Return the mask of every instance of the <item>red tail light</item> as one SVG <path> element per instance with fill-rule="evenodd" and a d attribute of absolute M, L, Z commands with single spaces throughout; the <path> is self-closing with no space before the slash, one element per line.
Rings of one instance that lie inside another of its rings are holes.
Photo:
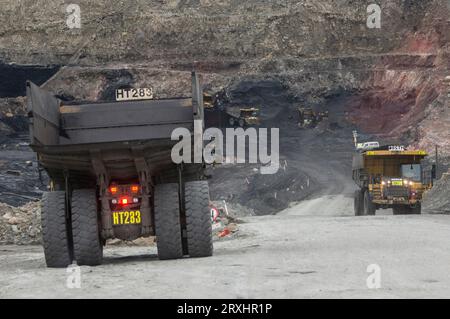
<path fill-rule="evenodd" d="M 110 193 L 112 194 L 116 194 L 118 190 L 119 189 L 115 186 L 111 186 L 110 189 Z"/>
<path fill-rule="evenodd" d="M 127 205 L 128 203 L 128 199 L 126 198 L 122 198 L 121 197 L 120 202 L 122 205 Z"/>
<path fill-rule="evenodd" d="M 131 188 L 131 192 L 133 193 L 137 193 L 139 190 L 139 186 L 137 185 L 132 185 Z"/>

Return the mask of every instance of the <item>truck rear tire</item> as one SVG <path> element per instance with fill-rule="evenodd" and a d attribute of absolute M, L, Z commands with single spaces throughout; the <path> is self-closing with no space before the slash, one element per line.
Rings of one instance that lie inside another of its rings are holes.
<path fill-rule="evenodd" d="M 205 257 L 212 256 L 213 252 L 212 233 L 212 228 L 211 217 L 209 207 L 209 187 L 207 181 L 195 181 L 185 183 L 185 206 L 186 218 L 187 240 L 188 254 L 189 252 L 190 257 Z"/>
<path fill-rule="evenodd" d="M 45 192 L 42 197 L 41 216 L 41 221 L 43 238 L 44 254 L 47 267 L 66 267 L 72 263 L 72 254 L 69 237 L 68 221 L 66 217 L 66 200 L 65 191 L 54 191 L 50 192 Z"/>
<path fill-rule="evenodd" d="M 364 205 L 364 215 L 375 215 L 376 209 L 376 207 L 370 198 L 370 195 L 368 190 L 367 189 L 364 193 L 364 201 L 363 199 Z"/>
<path fill-rule="evenodd" d="M 159 259 L 163 260 L 180 258 L 183 256 L 180 214 L 179 187 L 177 183 L 172 183 L 168 184 L 160 184 L 155 186 L 154 195 L 154 207 L 155 227 L 158 255 Z"/>
<path fill-rule="evenodd" d="M 74 256 L 78 265 L 84 265 L 93 266 L 102 264 L 103 252 L 103 248 L 99 230 L 99 223 L 97 205 L 97 199 L 95 190 L 91 189 L 81 189 L 72 191 L 71 209 L 72 211 L 72 228 L 74 248 Z"/>
<path fill-rule="evenodd" d="M 361 190 L 357 190 L 354 194 L 354 210 L 355 216 L 359 216 L 363 215 L 363 207 L 364 203 L 363 202 L 363 193 Z"/>

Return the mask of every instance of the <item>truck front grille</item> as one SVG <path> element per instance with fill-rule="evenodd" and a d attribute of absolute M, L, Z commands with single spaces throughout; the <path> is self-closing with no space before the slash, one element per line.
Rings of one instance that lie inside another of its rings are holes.
<path fill-rule="evenodd" d="M 391 186 L 387 188 L 386 187 L 385 196 L 390 197 L 403 197 L 408 198 L 409 196 L 409 191 L 407 188 L 400 186 Z"/>

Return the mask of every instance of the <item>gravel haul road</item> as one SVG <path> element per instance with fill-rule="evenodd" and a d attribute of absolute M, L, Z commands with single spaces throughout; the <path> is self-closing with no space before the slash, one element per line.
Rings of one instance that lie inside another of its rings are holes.
<path fill-rule="evenodd" d="M 159 261 L 154 247 L 108 247 L 105 252 L 105 264 L 97 267 L 80 267 L 80 288 L 68 288 L 67 281 L 71 274 L 65 269 L 47 269 L 45 265 L 42 248 L 38 246 L 0 246 L 0 298 L 204 298 L 382 298 L 397 298 L 450 297 L 450 278 L 447 273 L 450 262 L 450 220 L 444 215 L 393 216 L 387 211 L 383 216 L 352 218 L 352 200 L 349 194 L 323 196 L 305 201 L 276 215 L 245 217 L 235 237 L 215 242 L 215 256 L 208 258 Z M 373 280 L 375 271 L 379 279 L 379 289 Z"/>
<path fill-rule="evenodd" d="M 447 272 L 450 261 L 450 219 L 444 215 L 425 215 L 393 216 L 391 210 L 378 211 L 377 216 L 353 217 L 353 195 L 355 188 L 350 172 L 352 146 L 350 140 L 351 128 L 331 133 L 316 130 L 282 138 L 281 150 L 288 161 L 288 169 L 268 178 L 254 180 L 255 189 L 240 184 L 249 168 L 235 169 L 225 168 L 215 171 L 215 192 L 225 194 L 231 189 L 241 193 L 242 204 L 257 198 L 260 203 L 276 203 L 273 192 L 278 191 L 278 198 L 284 195 L 286 201 L 296 197 L 304 200 L 294 201 L 279 213 L 262 216 L 241 216 L 237 232 L 215 241 L 214 257 L 159 261 L 154 246 L 106 246 L 104 265 L 93 267 L 81 266 L 80 271 L 80 289 L 67 284 L 77 274 L 63 269 L 46 269 L 42 246 L 0 245 L 0 298 L 279 298 L 397 298 L 450 297 L 450 277 Z M 254 208 L 264 208 L 262 204 L 258 204 Z M 291 182 L 290 177 L 299 181 Z"/>

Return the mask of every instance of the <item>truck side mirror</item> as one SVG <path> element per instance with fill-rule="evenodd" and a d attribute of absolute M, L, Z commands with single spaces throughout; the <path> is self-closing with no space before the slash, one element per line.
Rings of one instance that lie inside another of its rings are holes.
<path fill-rule="evenodd" d="M 433 164 L 431 170 L 431 177 L 433 180 L 436 179 L 436 164 Z"/>

